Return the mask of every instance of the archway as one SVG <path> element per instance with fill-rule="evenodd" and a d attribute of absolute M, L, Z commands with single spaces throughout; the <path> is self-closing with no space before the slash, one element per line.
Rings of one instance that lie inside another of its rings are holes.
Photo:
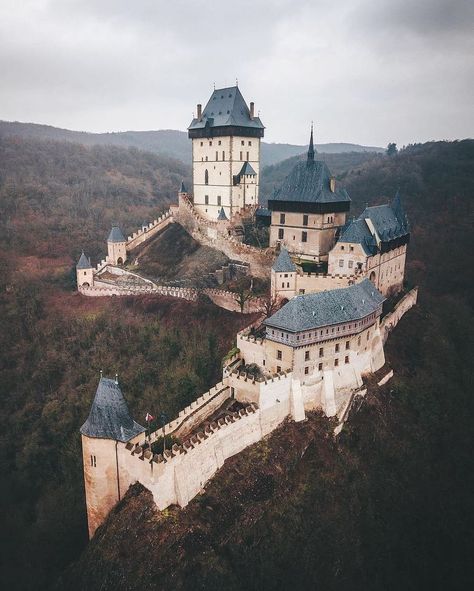
<path fill-rule="evenodd" d="M 118 265 L 122 265 L 123 264 L 123 260 L 122 257 L 118 257 L 117 262 Z"/>
<path fill-rule="evenodd" d="M 85 282 L 80 286 L 85 287 L 90 287 L 90 284 L 87 282 Z"/>
<path fill-rule="evenodd" d="M 370 274 L 369 278 L 371 282 L 372 281 L 375 285 L 376 275 L 374 271 L 373 270 Z"/>

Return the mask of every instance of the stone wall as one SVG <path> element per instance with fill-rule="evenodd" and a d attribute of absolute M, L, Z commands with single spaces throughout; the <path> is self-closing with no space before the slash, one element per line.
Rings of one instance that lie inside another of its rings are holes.
<path fill-rule="evenodd" d="M 404 296 L 397 304 L 392 312 L 388 314 L 382 319 L 380 327 L 381 329 L 383 343 L 385 343 L 390 333 L 396 326 L 405 313 L 417 303 L 418 287 L 415 287 Z"/>
<path fill-rule="evenodd" d="M 157 219 L 135 232 L 127 238 L 126 249 L 127 251 L 131 251 L 139 245 L 148 240 L 172 223 L 174 222 L 173 216 L 171 210 L 168 210 Z"/>

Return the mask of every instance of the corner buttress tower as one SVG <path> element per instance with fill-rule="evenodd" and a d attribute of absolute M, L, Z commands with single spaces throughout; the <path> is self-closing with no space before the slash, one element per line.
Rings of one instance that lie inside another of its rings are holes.
<path fill-rule="evenodd" d="M 238 87 L 215 89 L 203 111 L 201 104 L 197 104 L 197 117 L 193 119 L 188 129 L 189 136 L 192 140 L 193 182 L 193 193 L 194 207 L 207 219 L 216 220 L 223 207 L 226 216 L 230 219 L 244 208 L 258 205 L 260 162 L 260 141 L 264 134 L 264 127 L 259 117 L 255 115 L 253 102 L 248 107 Z"/>

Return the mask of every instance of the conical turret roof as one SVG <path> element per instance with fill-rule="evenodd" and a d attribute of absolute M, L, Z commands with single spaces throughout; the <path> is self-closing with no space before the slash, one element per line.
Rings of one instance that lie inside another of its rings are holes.
<path fill-rule="evenodd" d="M 78 262 L 76 266 L 77 269 L 88 269 L 92 268 L 92 264 L 91 266 L 90 261 L 83 252 L 85 251 L 82 251 L 82 253 Z"/>
<path fill-rule="evenodd" d="M 286 273 L 291 272 L 296 272 L 296 266 L 292 261 L 286 248 L 281 248 L 280 252 L 272 267 L 275 272 L 282 272 Z"/>
<path fill-rule="evenodd" d="M 122 392 L 117 382 L 112 379 L 101 377 L 98 386 L 91 408 L 89 415 L 86 421 L 82 426 L 80 430 L 81 434 L 94 438 L 112 439 L 117 441 L 126 442 L 141 433 L 146 429 L 134 421 L 129 412 L 128 407 Z"/>
<path fill-rule="evenodd" d="M 126 240 L 121 230 L 118 225 L 113 225 L 107 240 L 109 242 L 126 242 Z"/>

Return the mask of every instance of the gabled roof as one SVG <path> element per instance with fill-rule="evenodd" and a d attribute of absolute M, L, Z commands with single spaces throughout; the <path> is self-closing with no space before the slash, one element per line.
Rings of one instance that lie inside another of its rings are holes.
<path fill-rule="evenodd" d="M 194 118 L 187 130 L 210 128 L 233 126 L 244 127 L 264 130 L 264 127 L 259 117 L 251 118 L 249 109 L 238 87 L 234 86 L 220 89 L 215 89 L 203 111 L 201 119 Z"/>
<path fill-rule="evenodd" d="M 109 242 L 126 242 L 126 240 L 121 230 L 118 226 L 114 225 L 111 230 L 107 240 Z"/>
<path fill-rule="evenodd" d="M 248 175 L 256 176 L 256 172 L 255 171 L 248 161 L 247 161 L 243 164 L 242 168 L 239 173 L 239 176 Z"/>
<path fill-rule="evenodd" d="M 330 180 L 332 176 L 327 166 L 324 162 L 308 159 L 303 161 L 298 162 L 269 201 L 287 201 L 311 203 L 321 203 L 350 202 L 350 198 L 346 190 L 336 184 L 335 191 L 331 191 L 330 184 Z"/>
<path fill-rule="evenodd" d="M 228 217 L 227 217 L 223 207 L 221 207 L 221 209 L 219 212 L 217 219 L 219 221 L 228 221 Z"/>
<path fill-rule="evenodd" d="M 367 255 L 372 255 L 376 253 L 378 249 L 376 237 L 373 236 L 372 231 L 366 220 L 370 221 L 378 236 L 381 242 L 388 242 L 408 235 L 410 231 L 408 220 L 402 205 L 399 193 L 397 192 L 396 196 L 390 205 L 388 204 L 376 206 L 366 207 L 359 217 L 347 223 L 342 230 L 338 242 L 349 243 L 361 243 Z"/>
<path fill-rule="evenodd" d="M 282 248 L 271 269 L 276 272 L 281 272 L 285 273 L 292 272 L 296 272 L 296 266 L 292 261 L 286 248 Z"/>
<path fill-rule="evenodd" d="M 280 329 L 296 333 L 317 328 L 358 320 L 364 318 L 368 315 L 377 311 L 385 299 L 377 290 L 371 281 L 364 279 L 363 281 L 349 287 L 311 294 L 297 296 L 292 299 L 273 315 L 263 322 L 267 327 Z"/>
<path fill-rule="evenodd" d="M 365 253 L 369 256 L 375 255 L 378 249 L 377 243 L 364 219 L 354 219 L 345 224 L 341 232 L 338 242 L 346 243 L 361 244 Z"/>
<path fill-rule="evenodd" d="M 82 250 L 82 253 L 78 262 L 76 266 L 77 269 L 88 269 L 92 268 L 90 261 L 86 256 Z"/>
<path fill-rule="evenodd" d="M 130 415 L 127 404 L 118 383 L 112 379 L 101 377 L 98 386 L 91 408 L 89 415 L 86 421 L 80 429 L 81 434 L 91 437 L 96 438 L 112 439 L 117 441 L 126 442 L 141 433 L 146 429 L 134 421 Z"/>

